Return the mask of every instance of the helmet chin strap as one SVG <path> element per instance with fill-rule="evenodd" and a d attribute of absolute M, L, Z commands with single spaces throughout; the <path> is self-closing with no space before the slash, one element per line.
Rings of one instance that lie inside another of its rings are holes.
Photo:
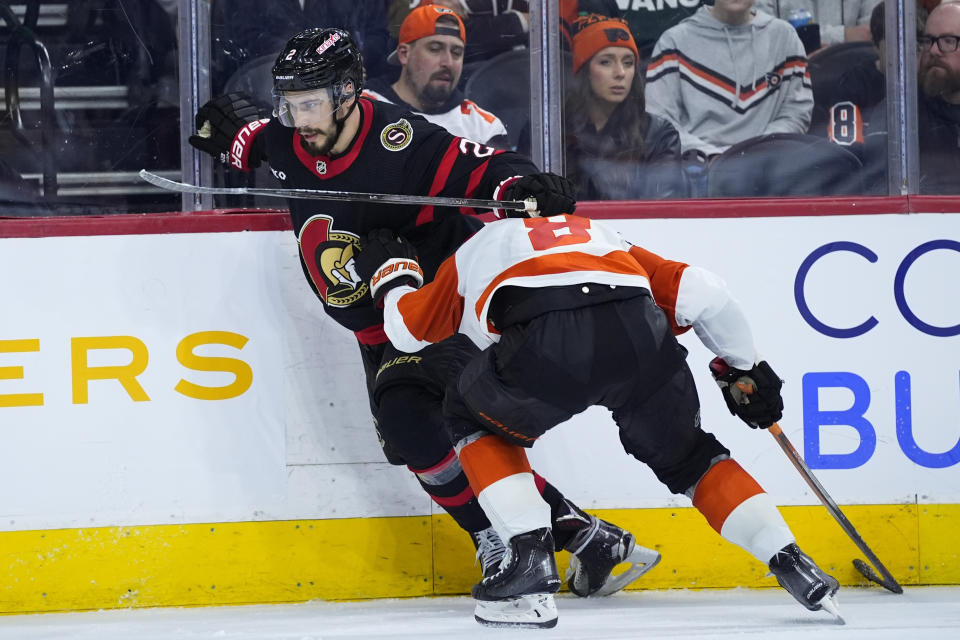
<path fill-rule="evenodd" d="M 358 102 L 357 96 L 354 95 L 355 98 L 352 104 L 342 119 L 337 119 L 335 114 L 334 117 L 336 137 L 335 136 L 334 148 L 340 141 L 340 137 L 346 122 L 357 106 Z M 339 111 L 343 104 L 337 107 L 337 111 Z"/>

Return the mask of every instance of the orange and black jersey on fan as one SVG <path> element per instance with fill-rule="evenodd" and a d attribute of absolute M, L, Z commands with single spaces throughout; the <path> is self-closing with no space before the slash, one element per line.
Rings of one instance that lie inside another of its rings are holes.
<path fill-rule="evenodd" d="M 531 161 L 518 154 L 496 150 L 467 139 L 456 137 L 435 125 L 396 106 L 361 98 L 357 106 L 361 120 L 358 134 L 346 152 L 336 157 L 313 156 L 302 146 L 298 132 L 271 119 L 264 133 L 265 151 L 274 174 L 286 188 L 496 199 L 501 184 L 513 177 L 538 171 Z M 369 231 L 378 228 L 391 228 L 415 245 L 426 280 L 431 280 L 441 262 L 482 225 L 473 209 L 329 201 L 289 200 L 293 225 L 299 240 L 302 265 L 307 277 L 331 317 L 357 334 L 359 341 L 372 344 L 387 340 L 382 330 L 382 312 L 374 307 L 366 284 L 358 277 L 352 261 Z"/>

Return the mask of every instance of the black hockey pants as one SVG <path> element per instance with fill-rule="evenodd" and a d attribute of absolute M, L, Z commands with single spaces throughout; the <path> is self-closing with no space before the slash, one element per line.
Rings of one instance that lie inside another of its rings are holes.
<path fill-rule="evenodd" d="M 476 424 L 526 447 L 549 429 L 596 404 L 611 409 L 624 449 L 649 467 L 673 493 L 683 493 L 706 472 L 715 456 L 730 453 L 714 437 L 700 428 L 699 402 L 693 378 L 685 360 L 686 351 L 675 339 L 663 312 L 647 293 L 632 298 L 548 313 L 506 328 L 499 342 L 471 359 L 457 381 L 458 394 L 447 392 L 445 406 L 454 442 L 476 430 Z"/>

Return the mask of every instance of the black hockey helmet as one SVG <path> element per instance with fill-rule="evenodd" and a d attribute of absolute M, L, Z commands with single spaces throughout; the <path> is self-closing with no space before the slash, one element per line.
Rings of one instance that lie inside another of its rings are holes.
<path fill-rule="evenodd" d="M 332 89 L 335 102 L 340 103 L 348 96 L 343 93 L 348 82 L 353 84 L 353 95 L 359 95 L 362 91 L 364 75 L 362 54 L 350 33 L 338 28 L 311 28 L 297 34 L 289 40 L 279 55 L 272 69 L 275 93 L 287 91 L 306 91 L 328 87 Z"/>

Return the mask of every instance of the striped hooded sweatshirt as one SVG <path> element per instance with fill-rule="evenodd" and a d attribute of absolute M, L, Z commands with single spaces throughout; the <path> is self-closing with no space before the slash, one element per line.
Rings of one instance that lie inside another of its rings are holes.
<path fill-rule="evenodd" d="M 806 133 L 811 119 L 813 97 L 803 46 L 793 27 L 787 22 L 758 11 L 745 25 L 729 25 L 714 18 L 709 7 L 703 6 L 696 13 L 662 34 L 656 45 L 646 73 L 646 110 L 670 121 L 679 130 L 682 151 L 698 150 L 709 156 L 719 153 L 736 143 L 760 135 L 775 133 Z"/>

